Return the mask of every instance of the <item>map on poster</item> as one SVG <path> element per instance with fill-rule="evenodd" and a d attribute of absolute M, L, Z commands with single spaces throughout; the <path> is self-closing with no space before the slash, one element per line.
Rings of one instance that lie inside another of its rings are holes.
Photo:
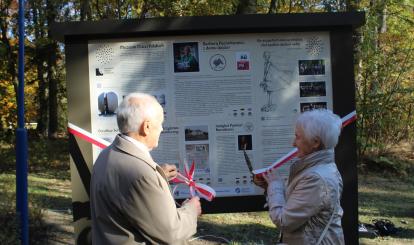
<path fill-rule="evenodd" d="M 262 189 L 255 186 L 245 161 L 243 150 L 247 152 L 255 169 L 266 167 L 291 150 L 294 133 L 294 121 L 301 112 L 315 108 L 332 108 L 332 85 L 329 32 L 302 32 L 300 33 L 278 33 L 161 37 L 90 41 L 88 45 L 91 118 L 92 134 L 111 142 L 118 132 L 116 120 L 116 110 L 123 97 L 132 92 L 144 92 L 155 96 L 164 109 L 165 119 L 159 145 L 151 154 L 156 162 L 175 164 L 182 170 L 185 162 L 190 165 L 194 160 L 196 168 L 195 180 L 208 185 L 215 189 L 218 197 L 258 195 L 262 194 Z M 185 198 L 189 196 L 188 188 L 180 185 L 174 193 L 176 198 Z M 278 170 L 284 175 L 288 175 L 290 162 Z M 95 160 L 100 150 L 95 147 L 93 154 Z"/>

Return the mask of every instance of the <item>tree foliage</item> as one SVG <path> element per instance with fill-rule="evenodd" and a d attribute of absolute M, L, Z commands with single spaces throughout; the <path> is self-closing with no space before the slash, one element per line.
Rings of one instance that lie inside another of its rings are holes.
<path fill-rule="evenodd" d="M 363 155 L 371 152 L 381 153 L 387 150 L 389 146 L 404 140 L 413 140 L 414 116 L 414 62 L 413 58 L 414 50 L 413 40 L 414 36 L 414 30 L 413 1 L 405 1 L 401 5 L 401 1 L 387 0 L 385 1 L 373 1 L 362 3 L 360 7 L 366 10 L 367 22 L 360 32 L 360 42 L 357 48 L 357 65 L 356 69 L 357 93 L 357 106 L 359 115 L 358 127 L 359 153 Z"/>
<path fill-rule="evenodd" d="M 231 0 L 224 1 L 208 0 L 37 0 L 33 0 L 26 3 L 25 24 L 27 32 L 26 41 L 26 122 L 37 122 L 37 134 L 55 137 L 59 127 L 63 129 L 65 124 L 66 105 L 63 45 L 56 43 L 50 36 L 50 25 L 56 21 L 96 21 L 104 19 L 146 18 L 172 16 L 224 15 L 259 13 L 263 14 L 309 12 L 366 11 L 367 24 L 355 33 L 356 46 L 355 51 L 357 108 L 359 116 L 358 131 L 359 154 L 375 151 L 380 152 L 386 150 L 386 146 L 402 140 L 413 140 L 413 118 L 414 63 L 413 59 L 414 19 L 413 14 L 414 0 Z M 5 58 L 0 61 L 0 132 L 4 132 L 16 124 L 17 54 L 18 45 L 17 24 L 17 0 L 0 0 L 0 55 Z"/>

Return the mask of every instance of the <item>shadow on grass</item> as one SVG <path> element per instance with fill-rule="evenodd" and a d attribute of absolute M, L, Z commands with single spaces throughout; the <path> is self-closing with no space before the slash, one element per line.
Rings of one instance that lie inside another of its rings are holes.
<path fill-rule="evenodd" d="M 403 228 L 399 228 L 399 231 L 394 235 L 393 235 L 389 237 L 398 238 L 413 239 L 414 237 L 414 231 L 413 229 Z"/>
<path fill-rule="evenodd" d="M 386 236 L 381 236 L 369 238 L 370 237 L 359 237 L 372 241 L 374 241 L 378 239 L 388 239 L 386 240 L 393 239 L 405 239 L 412 240 L 414 237 L 414 231 L 413 229 L 405 228 L 398 227 L 398 225 L 396 225 L 397 228 L 397 232 L 394 234 Z M 396 244 L 402 244 L 400 243 L 396 242 Z M 410 244 L 412 244 L 411 242 Z"/>
<path fill-rule="evenodd" d="M 360 208 L 359 214 L 369 216 L 380 216 L 382 215 L 390 217 L 401 217 L 399 218 L 408 217 L 414 217 L 414 199 L 407 197 L 405 197 L 398 193 L 385 193 L 364 192 L 360 192 L 359 199 L 359 204 Z"/>
<path fill-rule="evenodd" d="M 51 244 L 70 245 L 74 244 L 74 234 L 73 225 L 72 220 L 73 222 L 72 216 L 67 213 L 63 214 L 62 212 L 53 212 L 47 211 L 49 212 L 45 213 L 43 218 L 50 229 L 51 236 L 47 237 L 47 244 Z"/>
<path fill-rule="evenodd" d="M 72 201 L 70 197 L 56 196 L 52 196 L 44 194 L 32 193 L 29 196 L 30 201 L 37 204 L 37 206 L 43 209 L 61 210 L 65 210 L 72 209 Z"/>
<path fill-rule="evenodd" d="M 14 206 L 10 205 L 6 207 L 3 206 L 0 210 L 0 244 L 5 245 L 11 245 L 20 244 L 20 239 L 19 218 L 16 213 Z M 46 242 L 52 234 L 51 231 L 51 226 L 47 224 L 43 221 L 42 217 L 38 209 L 29 209 L 29 244 L 34 245 L 39 245 L 50 244 Z"/>
<path fill-rule="evenodd" d="M 270 227 L 260 224 L 213 224 L 209 222 L 199 221 L 198 226 L 197 233 L 194 237 L 200 237 L 200 239 L 212 242 L 221 243 L 226 243 L 225 239 L 232 242 L 244 244 L 276 244 L 279 234 L 278 230 L 274 227 Z"/>
<path fill-rule="evenodd" d="M 58 237 L 54 236 L 50 236 L 52 237 L 48 237 L 46 242 L 48 242 L 45 244 L 51 244 L 68 245 L 72 245 L 75 243 L 72 241 L 67 241 L 63 240 Z M 51 226 L 50 229 L 54 230 L 52 231 L 57 231 L 60 233 L 68 233 L 64 235 L 66 236 L 73 236 L 73 232 L 71 232 L 59 231 L 59 229 L 53 226 Z"/>

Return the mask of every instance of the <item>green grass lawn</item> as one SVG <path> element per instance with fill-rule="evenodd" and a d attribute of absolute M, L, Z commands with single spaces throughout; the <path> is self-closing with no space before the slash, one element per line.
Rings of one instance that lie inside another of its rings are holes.
<path fill-rule="evenodd" d="M 54 235 L 49 224 L 48 226 L 44 219 L 43 211 L 47 209 L 58 210 L 66 210 L 71 208 L 71 194 L 70 183 L 69 160 L 67 140 L 61 139 L 52 141 L 44 140 L 31 140 L 29 137 L 29 157 L 28 161 L 29 171 L 28 181 L 29 221 L 29 227 L 30 239 L 29 244 L 34 245 L 38 244 L 41 245 L 47 244 L 51 237 Z M 20 244 L 18 239 L 19 235 L 15 209 L 16 192 L 15 173 L 15 154 L 14 145 L 8 142 L 0 141 L 0 194 L 0 234 L 0 244 L 5 245 Z"/>
<path fill-rule="evenodd" d="M 42 210 L 48 209 L 57 210 L 64 210 L 71 209 L 71 194 L 69 164 L 69 156 L 67 150 L 67 140 L 61 139 L 56 141 L 37 141 L 30 143 L 30 151 L 29 198 L 31 214 L 30 223 L 31 244 L 47 244 L 47 240 L 54 235 L 49 226 L 43 222 Z M 379 219 L 383 218 L 391 220 L 396 226 L 402 228 L 399 233 L 390 237 L 366 238 L 360 238 L 360 244 L 414 244 L 414 180 L 409 178 L 384 177 L 378 174 L 359 175 L 359 221 L 370 224 L 373 219 Z M 267 212 L 254 212 L 250 213 L 216 214 L 203 215 L 199 221 L 198 232 L 195 237 L 200 237 L 197 244 L 215 244 L 228 241 L 232 244 L 275 244 L 278 236 L 278 231 L 268 217 Z M 2 162 L 0 176 L 0 223 L 0 244 L 18 244 L 16 237 L 18 233 L 15 217 L 15 191 L 14 152 L 13 145 L 0 142 L 0 158 Z"/>
<path fill-rule="evenodd" d="M 390 237 L 380 237 L 372 239 L 364 238 L 360 238 L 360 244 L 387 244 L 391 245 L 398 244 L 414 244 L 414 180 L 408 178 L 404 180 L 391 177 L 386 178 L 377 176 L 360 175 L 359 180 L 359 221 L 366 223 L 371 223 L 373 219 L 389 219 L 396 225 L 394 226 L 401 228 L 401 231 Z"/>
<path fill-rule="evenodd" d="M 251 212 L 249 213 L 214 214 L 206 214 L 201 216 L 198 223 L 198 232 L 194 237 L 201 237 L 205 240 L 220 242 L 228 241 L 234 244 L 276 244 L 278 237 L 278 231 L 268 216 L 268 212 Z"/>

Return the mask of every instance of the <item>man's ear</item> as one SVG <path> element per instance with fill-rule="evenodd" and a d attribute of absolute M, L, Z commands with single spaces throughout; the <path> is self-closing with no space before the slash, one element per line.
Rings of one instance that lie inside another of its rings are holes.
<path fill-rule="evenodd" d="M 149 134 L 150 130 L 150 121 L 148 120 L 144 120 L 141 124 L 140 128 L 139 129 L 141 135 L 143 136 L 147 136 Z"/>

